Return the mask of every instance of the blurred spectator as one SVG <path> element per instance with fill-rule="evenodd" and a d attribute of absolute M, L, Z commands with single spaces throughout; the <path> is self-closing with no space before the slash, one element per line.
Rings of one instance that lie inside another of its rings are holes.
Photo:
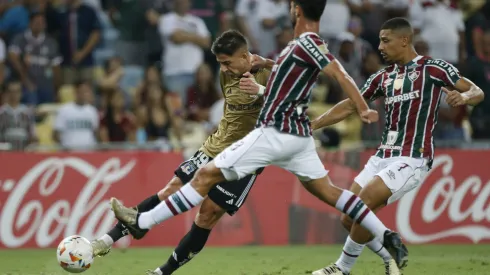
<path fill-rule="evenodd" d="M 30 108 L 20 103 L 22 95 L 22 87 L 20 82 L 16 81 L 11 81 L 6 85 L 6 89 L 4 97 L 5 102 L 0 109 L 0 142 L 9 143 L 13 150 L 23 150 L 31 143 L 36 141 L 35 123 L 33 115 Z"/>
<path fill-rule="evenodd" d="M 5 63 L 6 65 L 7 52 L 7 48 L 5 43 L 3 39 L 1 37 L 0 39 L 0 86 L 3 85 L 5 78 L 6 68 Z M 2 104 L 1 100 L 0 103 L 1 104 Z"/>
<path fill-rule="evenodd" d="M 465 25 L 466 32 L 465 33 L 465 41 L 467 53 L 469 57 L 478 56 L 483 56 L 483 50 L 482 45 L 483 35 L 486 30 L 490 28 L 490 24 L 482 12 L 477 12 L 473 14 L 466 20 Z"/>
<path fill-rule="evenodd" d="M 24 101 L 30 105 L 34 105 L 55 102 L 57 97 L 56 91 L 61 85 L 61 75 L 60 66 L 62 59 L 58 50 L 58 45 L 56 41 L 45 33 L 45 18 L 43 14 L 39 13 L 33 13 L 30 18 L 30 28 L 23 33 L 17 35 L 13 40 L 9 48 L 9 55 L 11 64 L 16 74 L 20 77 L 25 88 Z"/>
<path fill-rule="evenodd" d="M 269 58 L 273 60 L 276 60 L 280 54 L 286 47 L 290 41 L 294 40 L 294 33 L 293 29 L 289 26 L 284 26 L 276 28 L 275 38 L 276 40 L 276 50 L 268 55 L 268 59 Z"/>
<path fill-rule="evenodd" d="M 248 38 L 249 46 L 252 52 L 260 53 L 260 46 L 259 44 L 262 27 L 261 26 L 261 21 L 258 16 L 259 10 L 259 3 L 262 0 L 237 0 L 235 10 L 235 14 L 239 30 Z"/>
<path fill-rule="evenodd" d="M 467 68 L 466 76 L 484 91 L 485 95 L 484 101 L 474 107 L 470 117 L 470 121 L 473 131 L 472 137 L 475 139 L 490 139 L 490 65 L 490 31 L 488 31 L 483 35 L 482 48 L 483 55 L 475 57 L 470 59 Z"/>
<path fill-rule="evenodd" d="M 352 33 L 348 32 L 344 32 L 337 35 L 337 40 L 340 44 L 336 57 L 356 83 L 360 87 L 363 83 L 363 79 L 361 75 L 362 57 L 362 52 L 358 52 L 354 50 L 354 45 L 356 38 Z"/>
<path fill-rule="evenodd" d="M 102 77 L 98 83 L 98 91 L 99 93 L 101 106 L 106 106 L 109 102 L 108 98 L 111 96 L 113 92 L 119 89 L 119 84 L 121 80 L 124 75 L 124 69 L 122 64 L 122 60 L 118 57 L 113 57 L 106 61 L 104 68 L 104 73 Z"/>
<path fill-rule="evenodd" d="M 167 89 L 178 94 L 181 98 L 183 102 L 186 102 L 187 91 L 194 83 L 196 70 L 204 61 L 204 50 L 210 47 L 211 41 L 210 34 L 203 20 L 189 13 L 190 7 L 190 0 L 176 0 L 174 12 L 168 13 L 160 18 L 159 28 L 163 43 L 164 48 L 163 61 L 163 74 L 165 78 L 165 84 Z"/>
<path fill-rule="evenodd" d="M 124 110 L 124 97 L 122 91 L 116 91 L 111 96 L 105 112 L 101 120 L 99 132 L 99 135 L 101 142 L 119 142 L 130 141 L 134 142 L 136 139 L 136 126 L 135 117 L 130 113 Z"/>
<path fill-rule="evenodd" d="M 161 51 L 161 44 L 158 38 L 156 30 L 161 13 L 165 10 L 165 3 L 162 1 L 146 0 L 142 1 L 138 0 L 110 0 L 109 15 L 114 25 L 119 31 L 120 35 L 118 43 L 116 45 L 116 51 L 121 57 L 126 65 L 138 65 L 143 66 L 147 65 L 151 45 L 147 43 L 149 38 L 157 37 L 151 41 L 157 42 L 158 51 Z M 151 49 L 152 54 L 156 49 Z M 147 32 L 150 28 L 153 32 Z"/>
<path fill-rule="evenodd" d="M 68 5 L 67 10 L 59 14 L 58 23 L 59 21 L 60 35 L 59 40 L 61 53 L 63 58 L 63 79 L 66 84 L 72 84 L 78 81 L 91 79 L 93 75 L 94 57 L 93 52 L 100 39 L 101 33 L 101 26 L 96 11 L 91 7 L 81 2 L 81 0 L 66 0 Z"/>
<path fill-rule="evenodd" d="M 169 143 L 171 134 L 170 131 L 176 136 L 178 140 L 181 140 L 182 115 L 181 110 L 182 110 L 180 98 L 175 95 L 168 93 L 159 86 L 155 85 L 152 85 L 147 88 L 147 94 L 146 101 L 138 109 L 137 113 L 138 119 L 144 126 L 146 133 L 147 139 L 152 141 L 157 140 L 161 141 L 165 143 Z"/>
<path fill-rule="evenodd" d="M 361 37 L 361 35 L 363 32 L 363 24 L 362 20 L 358 17 L 356 16 L 352 16 L 348 26 L 348 31 L 353 34 L 355 38 L 354 43 L 354 52 L 357 54 L 355 55 L 360 61 L 361 64 L 362 62 L 368 53 L 373 51 L 373 47 L 366 40 Z"/>
<path fill-rule="evenodd" d="M 34 0 L 37 5 L 37 6 L 32 9 L 34 12 L 44 14 L 45 18 L 46 26 L 46 33 L 57 40 L 58 38 L 58 32 L 59 30 L 58 25 L 59 25 L 57 21 L 58 19 L 58 12 L 56 8 L 54 7 L 53 2 L 52 0 Z"/>
<path fill-rule="evenodd" d="M 412 23 L 417 33 L 420 33 L 421 37 L 428 43 L 431 57 L 445 60 L 456 66 L 464 61 L 466 53 L 464 42 L 464 32 L 465 28 L 463 20 L 463 16 L 460 10 L 443 0 L 421 2 L 421 8 L 416 6 L 412 7 L 411 12 Z"/>
<path fill-rule="evenodd" d="M 212 41 L 222 32 L 231 28 L 231 15 L 225 11 L 222 5 L 221 0 L 192 0 L 192 8 L 190 13 L 201 18 L 205 23 L 210 33 Z M 216 60 L 216 58 L 208 48 L 205 52 L 205 62 L 209 64 L 214 72 L 217 72 L 219 68 L 219 64 Z"/>
<path fill-rule="evenodd" d="M 157 63 L 161 62 L 163 48 L 161 39 L 159 34 L 158 27 L 159 22 L 161 16 L 171 10 L 171 4 L 172 0 L 143 0 L 140 5 L 144 5 L 146 9 L 145 17 L 147 22 L 147 26 L 145 29 L 145 39 L 147 51 L 147 65 L 154 65 Z"/>
<path fill-rule="evenodd" d="M 325 39 L 329 46 L 335 44 L 337 36 L 340 33 L 347 31 L 348 26 L 351 15 L 347 1 L 343 0 L 329 0 L 326 5 L 323 13 L 320 20 L 320 34 L 323 39 Z"/>
<path fill-rule="evenodd" d="M 275 37 L 275 28 L 283 26 L 290 23 L 289 2 L 284 0 L 259 0 L 258 18 L 261 24 L 260 26 L 261 28 L 259 38 L 259 53 L 264 56 L 269 54 L 274 51 L 277 47 Z"/>
<path fill-rule="evenodd" d="M 96 146 L 97 142 L 96 133 L 99 127 L 99 117 L 97 111 L 93 106 L 89 104 L 90 99 L 93 93 L 91 86 L 91 84 L 87 81 L 75 83 L 76 88 L 75 101 L 73 102 L 67 103 L 60 107 L 56 115 L 54 125 L 54 140 L 67 149 L 87 149 Z"/>
<path fill-rule="evenodd" d="M 210 117 L 210 109 L 220 98 L 217 88 L 215 84 L 215 79 L 210 67 L 206 64 L 202 64 L 199 68 L 196 74 L 196 84 L 188 90 L 188 94 L 186 108 L 188 111 L 188 119 L 199 122 L 204 122 L 209 121 Z"/>
<path fill-rule="evenodd" d="M 139 106 L 146 103 L 148 98 L 148 92 L 149 88 L 155 86 L 160 87 L 164 87 L 163 83 L 161 79 L 161 75 L 158 70 L 157 66 L 150 66 L 145 69 L 144 78 L 142 82 L 136 89 L 134 95 L 133 102 L 134 106 Z"/>
<path fill-rule="evenodd" d="M 446 94 L 442 93 L 440 101 L 440 104 L 438 116 L 438 123 L 433 135 L 436 140 L 453 141 L 465 141 L 465 135 L 463 125 L 463 120 L 466 118 L 467 114 L 466 110 L 467 106 L 452 107 L 446 103 Z"/>
<path fill-rule="evenodd" d="M 210 109 L 209 122 L 207 130 L 208 134 L 212 134 L 213 133 L 217 130 L 222 118 L 224 114 L 225 100 L 224 98 L 221 98 L 213 104 L 213 105 Z"/>
<path fill-rule="evenodd" d="M 0 5 L 0 11 L 3 11 L 3 13 L 0 17 L 0 34 L 5 40 L 8 44 L 12 38 L 16 35 L 24 32 L 28 28 L 29 22 L 29 11 L 24 5 L 24 1 L 20 0 L 21 1 L 3 1 Z"/>

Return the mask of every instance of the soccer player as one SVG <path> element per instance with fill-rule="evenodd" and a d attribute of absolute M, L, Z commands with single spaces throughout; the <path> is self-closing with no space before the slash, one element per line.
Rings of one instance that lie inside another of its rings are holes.
<path fill-rule="evenodd" d="M 270 70 L 264 69 L 252 70 L 253 55 L 248 51 L 248 47 L 245 37 L 237 31 L 231 30 L 222 34 L 213 42 L 212 50 L 221 64 L 220 83 L 226 104 L 223 116 L 216 132 L 210 136 L 192 158 L 182 163 L 175 172 L 175 176 L 164 189 L 140 203 L 136 208 L 141 213 L 152 209 L 162 201 L 166 201 L 168 208 L 174 214 L 185 211 L 188 207 L 188 202 L 184 194 L 178 191 L 181 186 L 191 180 L 198 168 L 203 166 L 210 161 L 225 148 L 234 142 L 242 138 L 254 128 L 263 102 L 263 96 L 252 96 L 240 92 L 240 85 L 247 87 L 252 82 L 257 89 L 265 89 L 265 85 L 270 74 Z M 166 264 L 155 270 L 155 274 L 171 274 L 202 250 L 212 229 L 225 213 L 232 215 L 243 205 L 261 169 L 257 168 L 258 172 L 233 181 L 232 183 L 221 183 L 210 189 L 190 230 L 183 238 Z M 129 233 L 122 223 L 118 223 L 115 227 L 99 239 L 92 242 L 93 251 L 95 256 L 102 256 L 108 253 L 113 243 Z M 143 232 L 139 235 L 132 235 L 137 239 L 141 239 L 147 232 Z M 244 74 L 249 77 L 242 78 Z"/>
<path fill-rule="evenodd" d="M 482 101 L 484 96 L 483 92 L 469 80 L 462 77 L 454 66 L 442 60 L 418 55 L 412 44 L 414 33 L 410 23 L 402 18 L 394 18 L 384 23 L 380 32 L 380 42 L 379 49 L 383 57 L 390 65 L 371 76 L 367 81 L 361 91 L 364 98 L 371 101 L 384 96 L 386 115 L 386 123 L 381 143 L 376 154 L 370 158 L 363 170 L 354 180 L 351 191 L 359 196 L 374 211 L 378 211 L 386 205 L 394 202 L 411 190 L 419 186 L 431 167 L 434 154 L 434 145 L 432 133 L 436 125 L 439 103 L 442 93 L 447 93 L 447 103 L 452 106 L 475 105 Z M 344 214 L 341 219 L 344 227 L 351 232 L 336 263 L 313 273 L 315 275 L 341 275 L 350 274 L 351 269 L 363 249 L 366 245 L 383 259 L 385 263 L 386 275 L 401 273 L 379 239 L 375 238 L 368 232 L 355 223 Z M 337 123 L 356 111 L 355 103 L 350 99 L 346 99 L 312 122 L 312 127 L 316 129 Z"/>
<path fill-rule="evenodd" d="M 387 229 L 362 201 L 350 191 L 340 189 L 332 184 L 322 163 L 317 154 L 308 118 L 305 112 L 310 100 L 312 87 L 318 75 L 322 71 L 336 79 L 351 99 L 362 120 L 368 122 L 378 120 L 378 113 L 369 109 L 352 79 L 328 51 L 324 41 L 318 36 L 319 22 L 327 0 L 293 0 L 291 4 L 291 15 L 295 31 L 295 39 L 282 51 L 275 64 L 269 60 L 266 64 L 272 67 L 272 72 L 267 84 L 265 95 L 265 101 L 258 118 L 256 128 L 243 138 L 222 151 L 215 159 L 198 170 L 190 183 L 183 186 L 178 193 L 182 205 L 181 212 L 188 210 L 201 202 L 212 186 L 218 182 L 240 180 L 260 168 L 270 165 L 276 165 L 294 173 L 311 193 L 330 205 L 345 213 L 380 238 L 398 263 L 402 263 L 408 253 L 398 234 Z M 111 198 L 111 206 L 118 220 L 127 226 L 131 234 L 138 235 L 159 223 L 176 215 L 174 207 L 176 197 L 172 196 L 150 211 L 142 213 L 126 207 L 116 198 Z M 255 96 L 257 90 L 241 89 Z"/>

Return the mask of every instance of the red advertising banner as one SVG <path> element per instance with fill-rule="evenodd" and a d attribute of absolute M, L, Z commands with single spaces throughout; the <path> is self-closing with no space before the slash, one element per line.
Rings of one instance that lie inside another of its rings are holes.
<path fill-rule="evenodd" d="M 109 197 L 116 196 L 129 205 L 135 205 L 143 199 L 163 188 L 183 158 L 180 154 L 152 152 L 98 152 L 71 154 L 1 153 L 0 161 L 0 248 L 37 247 L 55 247 L 64 236 L 79 234 L 91 239 L 101 236 L 116 222 L 108 206 Z M 484 167 L 490 162 L 490 152 L 478 151 L 454 151 L 440 151 L 434 163 L 434 167 L 422 186 L 404 197 L 399 203 L 390 206 L 380 214 L 383 221 L 390 227 L 399 231 L 406 240 L 413 243 L 436 242 L 490 242 L 490 171 Z M 259 244 L 263 245 L 314 244 L 342 242 L 346 234 L 340 225 L 337 211 L 308 194 L 293 175 L 276 167 L 268 167 L 259 177 L 247 201 L 239 212 L 231 217 L 225 216 L 210 236 L 210 245 L 238 245 Z M 197 209 L 165 222 L 155 228 L 141 241 L 132 241 L 132 246 L 174 246 L 191 226 Z M 325 155 L 325 164 L 334 183 L 345 188 L 349 187 L 358 170 L 344 164 L 349 162 L 343 152 Z M 354 157 L 359 161 L 359 155 Z"/>

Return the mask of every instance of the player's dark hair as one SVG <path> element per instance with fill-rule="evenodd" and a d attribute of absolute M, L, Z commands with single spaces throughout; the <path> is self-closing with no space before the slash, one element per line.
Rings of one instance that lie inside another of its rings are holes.
<path fill-rule="evenodd" d="M 293 0 L 294 4 L 298 5 L 302 10 L 305 17 L 306 18 L 315 21 L 320 21 L 320 19 L 326 6 L 327 0 Z"/>
<path fill-rule="evenodd" d="M 236 30 L 230 30 L 223 32 L 220 36 L 216 38 L 212 45 L 211 50 L 215 55 L 222 54 L 230 56 L 236 53 L 240 49 L 244 47 L 248 48 L 246 39 L 243 34 Z"/>
<path fill-rule="evenodd" d="M 407 19 L 399 17 L 395 17 L 397 18 L 393 18 L 387 21 L 382 25 L 381 30 L 389 30 L 412 29 L 412 27 L 410 23 Z"/>
<path fill-rule="evenodd" d="M 44 17 L 45 15 L 44 13 L 37 11 L 30 13 L 29 17 L 29 21 L 31 22 L 38 17 Z"/>

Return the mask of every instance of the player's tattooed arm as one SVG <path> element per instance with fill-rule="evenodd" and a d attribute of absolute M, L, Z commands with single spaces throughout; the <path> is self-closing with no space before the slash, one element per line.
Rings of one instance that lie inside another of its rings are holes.
<path fill-rule="evenodd" d="M 450 90 L 444 87 L 442 88 L 443 92 L 447 94 L 446 101 L 449 105 L 454 107 L 464 105 L 471 105 L 473 106 L 478 104 L 484 100 L 484 94 L 482 90 L 471 81 L 468 79 L 463 77 L 456 82 L 454 86 L 455 90 Z"/>
<path fill-rule="evenodd" d="M 355 108 L 359 114 L 362 121 L 368 123 L 376 122 L 378 119 L 378 115 L 376 111 L 369 109 L 368 105 L 363 97 L 360 92 L 351 76 L 347 73 L 341 64 L 336 60 L 332 60 L 328 65 L 323 68 L 323 72 L 328 75 L 334 78 L 338 82 L 342 89 L 348 96 Z"/>

